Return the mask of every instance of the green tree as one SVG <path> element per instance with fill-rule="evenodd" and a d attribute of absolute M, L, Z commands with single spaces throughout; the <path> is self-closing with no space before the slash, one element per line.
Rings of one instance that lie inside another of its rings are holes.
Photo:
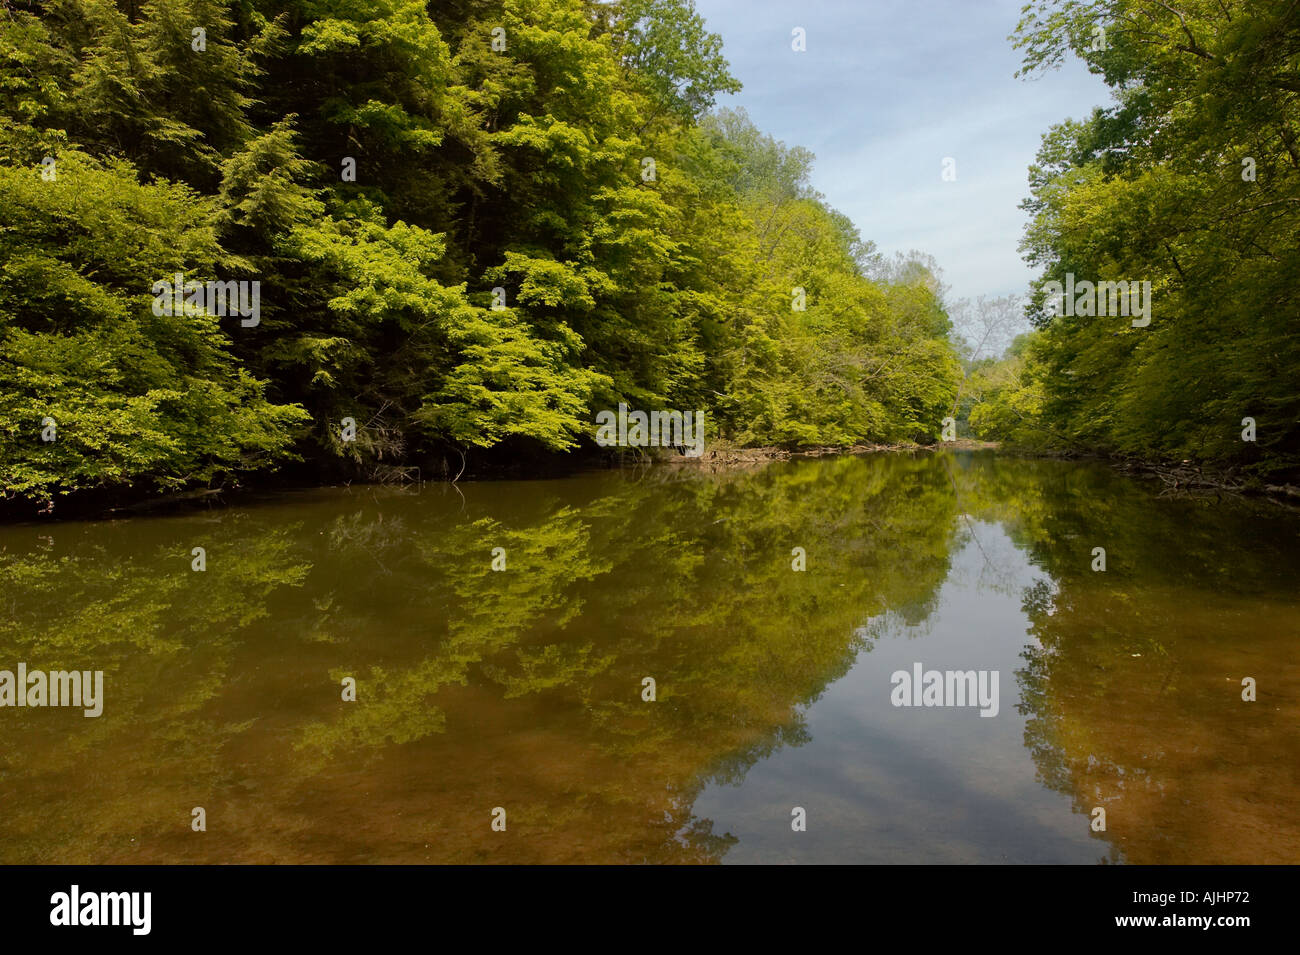
<path fill-rule="evenodd" d="M 1033 217 L 1023 245 L 1028 260 L 1044 269 L 1030 312 L 1044 335 L 1028 358 L 1042 364 L 1035 377 L 1043 386 L 1042 414 L 1060 444 L 1159 458 L 1196 458 L 1270 475 L 1300 466 L 1300 394 L 1291 384 L 1300 368 L 1300 342 L 1295 333 L 1300 310 L 1292 279 L 1300 265 L 1300 85 L 1296 81 L 1296 8 L 1284 0 L 1179 0 L 1110 0 L 1104 3 L 1044 2 L 1030 4 L 1015 36 L 1029 72 L 1053 66 L 1072 50 L 1113 87 L 1116 103 L 1083 121 L 1063 123 L 1044 137 L 1025 206 Z M 1150 282 L 1150 326 L 1133 327 L 1127 317 L 1048 314 L 1044 284 L 1076 280 Z M 1257 441 L 1242 441 L 1243 418 L 1257 421 Z"/>

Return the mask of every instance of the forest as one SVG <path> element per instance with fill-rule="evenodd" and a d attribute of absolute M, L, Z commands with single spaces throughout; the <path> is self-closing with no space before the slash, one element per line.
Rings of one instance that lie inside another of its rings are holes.
<path fill-rule="evenodd" d="M 1078 449 L 1153 460 L 1190 460 L 1260 478 L 1295 475 L 1300 464 L 1300 251 L 1300 6 L 1291 0 L 1107 0 L 1100 2 L 1040 0 L 1027 6 L 1014 38 L 1029 76 L 1077 55 L 1112 88 L 1114 103 L 1082 120 L 1061 122 L 1045 134 L 1023 207 L 1030 217 L 1021 251 L 1041 272 L 1028 308 L 1035 329 L 1016 341 L 1003 360 L 985 363 L 972 374 L 970 425 L 981 436 L 1042 449 Z M 1151 283 L 1150 323 L 1142 327 L 1122 317 L 1060 313 L 1045 286 L 1069 279 Z"/>
<path fill-rule="evenodd" d="M 937 441 L 950 414 L 972 435 L 1018 448 L 1204 462 L 1268 478 L 1300 468 L 1300 345 L 1294 277 L 1300 274 L 1300 15 L 1292 0 L 1034 0 L 1013 35 L 1027 78 L 1077 55 L 1112 88 L 1115 103 L 1047 130 L 1030 177 L 1023 254 L 1040 272 L 1026 308 L 1033 327 L 1001 355 L 978 358 L 955 329 L 936 263 L 922 252 L 885 256 L 811 186 L 812 153 L 771 137 L 717 99 L 741 87 L 692 0 L 5 0 L 0 26 L 0 477 L 4 502 L 54 512 L 55 500 L 99 493 L 153 494 L 218 487 L 285 472 L 312 481 L 426 479 L 595 452 L 595 417 L 620 407 L 703 416 L 709 444 L 792 448 Z M 1077 280 L 1148 288 L 1146 325 L 1053 303 L 1051 289 Z"/>
<path fill-rule="evenodd" d="M 709 437 L 743 445 L 849 445 L 866 441 L 933 441 L 963 376 L 936 274 L 924 255 L 884 257 L 809 185 L 812 154 L 763 134 L 742 111 L 713 109 L 717 95 L 740 88 L 692 0 L 453 0 L 431 4 L 409 0 L 123 0 L 6 0 L 0 35 L 0 210 L 0 469 L 7 498 L 44 503 L 90 489 L 211 487 L 290 466 L 324 479 L 402 480 L 476 460 L 524 460 L 594 447 L 594 415 L 625 403 L 634 408 L 703 411 Z M 212 308 L 199 293 L 216 285 L 252 291 L 257 310 Z"/>

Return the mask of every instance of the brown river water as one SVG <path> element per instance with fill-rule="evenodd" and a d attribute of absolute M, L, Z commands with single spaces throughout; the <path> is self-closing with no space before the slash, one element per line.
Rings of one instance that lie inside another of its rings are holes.
<path fill-rule="evenodd" d="M 0 527 L 0 671 L 103 671 L 102 715 L 67 706 L 0 706 L 0 863 L 557 863 L 561 862 L 1300 863 L 1300 514 L 1270 502 L 1159 495 L 1160 486 L 1093 464 L 947 452 L 795 460 L 723 475 L 664 468 L 591 473 L 555 480 L 295 491 L 242 498 L 226 507 L 131 519 Z M 996 675 L 996 705 L 894 705 L 924 701 L 894 686 L 916 668 Z"/>

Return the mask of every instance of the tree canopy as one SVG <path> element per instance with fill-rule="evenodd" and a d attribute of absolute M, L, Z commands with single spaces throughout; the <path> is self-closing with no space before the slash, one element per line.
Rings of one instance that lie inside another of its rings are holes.
<path fill-rule="evenodd" d="M 1070 53 L 1079 57 L 1113 89 L 1115 104 L 1049 130 L 1030 174 L 1029 223 L 1022 246 L 1028 261 L 1042 269 L 1029 312 L 1038 329 L 988 396 L 990 408 L 972 411 L 971 425 L 986 436 L 1157 458 L 1194 458 L 1272 475 L 1300 467 L 1300 301 L 1293 283 L 1300 271 L 1300 7 L 1290 0 L 1040 0 L 1027 6 L 1014 40 L 1024 52 L 1025 73 L 1052 67 Z M 1075 280 L 1150 282 L 1150 323 L 1143 326 L 1113 315 L 1052 314 L 1048 283 Z"/>
<path fill-rule="evenodd" d="M 961 378 L 937 284 L 926 266 L 873 274 L 874 248 L 809 185 L 812 154 L 766 137 L 742 112 L 716 109 L 716 98 L 740 87 L 691 0 L 452 0 L 431 4 L 406 0 L 6 0 L 0 38 L 0 469 L 6 496 L 43 501 L 89 488 L 209 484 L 297 459 L 326 473 L 370 477 L 437 459 L 450 449 L 527 447 L 561 453 L 591 441 L 595 411 L 618 406 L 705 410 L 711 435 L 751 444 L 832 444 L 934 437 Z M 195 307 L 156 316 L 154 282 L 258 283 L 257 319 Z"/>

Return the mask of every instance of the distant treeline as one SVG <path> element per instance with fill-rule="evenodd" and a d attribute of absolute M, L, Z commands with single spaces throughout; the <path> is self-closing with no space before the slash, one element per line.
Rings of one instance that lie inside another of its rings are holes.
<path fill-rule="evenodd" d="M 223 483 L 240 472 L 268 472 L 291 460 L 327 476 L 393 477 L 473 449 L 561 452 L 592 445 L 596 412 L 617 408 L 705 410 L 711 440 L 790 445 L 933 439 L 953 407 L 962 373 L 934 272 L 921 255 L 886 260 L 809 186 L 810 153 L 764 136 L 741 112 L 713 111 L 716 95 L 740 88 L 690 0 L 240 0 L 4 0 L 0 34 L 0 478 L 6 498 L 41 502 L 90 488 L 174 489 Z"/>
<path fill-rule="evenodd" d="M 970 425 L 978 435 L 1039 447 L 1082 448 L 1152 459 L 1195 459 L 1267 477 L 1300 470 L 1300 62 L 1300 5 L 1293 0 L 1039 0 L 1028 5 L 1016 34 L 1027 74 L 1053 66 L 1072 51 L 1114 90 L 1115 104 L 1085 119 L 1057 124 L 1044 138 L 1025 207 L 1032 216 L 1023 246 L 1027 259 L 1044 269 L 1029 310 L 1037 329 L 1018 341 L 1007 358 L 976 371 Z M 1057 289 L 1083 282 L 1150 283 L 1149 324 L 1113 309 L 1109 295 L 1066 299 Z"/>

